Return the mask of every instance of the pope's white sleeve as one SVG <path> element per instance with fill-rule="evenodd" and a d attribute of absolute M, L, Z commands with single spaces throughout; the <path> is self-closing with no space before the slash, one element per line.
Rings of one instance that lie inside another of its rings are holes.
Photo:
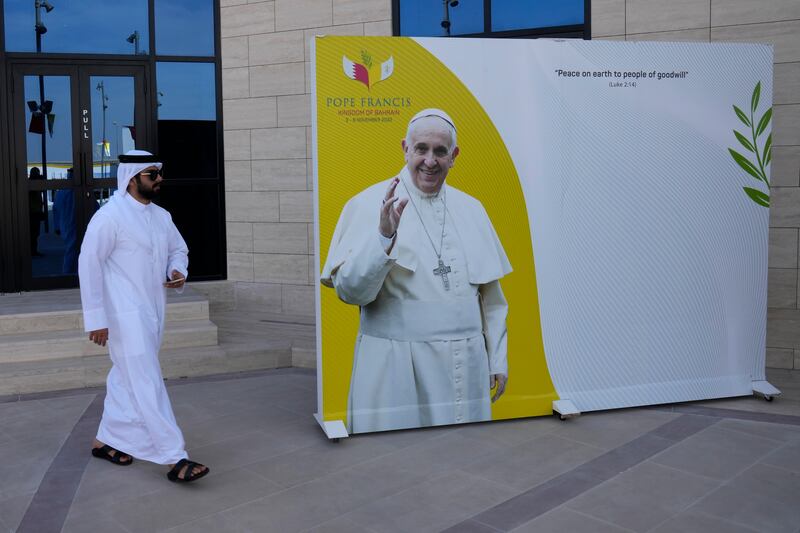
<path fill-rule="evenodd" d="M 396 247 L 392 249 L 391 254 L 387 254 L 378 236 L 371 238 L 363 239 L 361 244 L 353 249 L 346 259 L 332 274 L 332 282 L 340 299 L 347 303 L 363 306 L 368 304 L 376 298 L 388 273 L 396 261 L 397 256 Z"/>
<path fill-rule="evenodd" d="M 174 269 L 180 272 L 188 279 L 188 248 L 179 231 L 170 218 L 169 220 L 168 251 L 168 265 L 166 273 L 167 279 L 171 279 L 171 275 Z"/>
<path fill-rule="evenodd" d="M 105 309 L 104 278 L 103 268 L 116 243 L 116 229 L 114 223 L 106 217 L 96 215 L 90 222 L 82 243 L 78 264 L 80 289 L 84 320 L 84 330 L 89 332 L 109 327 Z"/>
<path fill-rule="evenodd" d="M 507 322 L 508 306 L 498 279 L 489 283 L 479 286 L 484 335 L 489 359 L 490 374 L 502 374 L 508 377 L 507 348 Z"/>

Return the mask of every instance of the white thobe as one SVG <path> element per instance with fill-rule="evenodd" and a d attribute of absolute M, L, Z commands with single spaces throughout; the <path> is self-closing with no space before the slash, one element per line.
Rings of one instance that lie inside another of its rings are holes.
<path fill-rule="evenodd" d="M 395 245 L 388 255 L 377 233 L 380 204 L 389 182 L 375 185 L 351 199 L 340 217 L 322 277 L 323 284 L 334 286 L 341 301 L 361 306 L 360 328 L 356 343 L 348 403 L 348 429 L 354 433 L 489 420 L 491 416 L 489 374 L 508 375 L 506 319 L 508 308 L 498 279 L 512 270 L 485 211 L 477 200 L 447 185 L 438 196 L 425 195 L 415 188 L 405 169 L 395 193 L 401 198 L 413 195 L 402 216 Z M 438 260 L 432 241 L 438 251 L 441 239 L 441 259 L 449 268 L 447 290 L 440 275 L 434 273 Z M 426 236 L 420 218 L 431 237 Z"/>
<path fill-rule="evenodd" d="M 162 464 L 173 464 L 186 457 L 183 436 L 176 422 L 164 383 L 158 358 L 165 320 L 166 292 L 163 284 L 174 269 L 188 276 L 188 249 L 167 211 L 152 203 L 145 205 L 126 195 L 116 195 L 91 218 L 82 245 L 79 260 L 80 286 L 86 332 L 108 327 L 110 356 L 113 364 L 108 376 L 104 411 L 97 435 L 98 440 L 134 457 Z"/>

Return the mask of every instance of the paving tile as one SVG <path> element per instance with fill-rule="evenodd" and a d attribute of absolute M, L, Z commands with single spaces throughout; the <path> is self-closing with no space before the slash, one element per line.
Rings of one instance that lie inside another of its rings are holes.
<path fill-rule="evenodd" d="M 252 431 L 231 438 L 195 448 L 188 448 L 187 451 L 193 459 L 208 465 L 214 472 L 226 472 L 282 454 L 299 447 L 297 443 L 288 441 L 282 438 L 280 433 L 276 432 L 271 434 L 264 431 Z"/>
<path fill-rule="evenodd" d="M 520 419 L 467 424 L 456 430 L 460 433 L 469 436 L 487 436 L 503 444 L 511 446 L 518 445 L 546 434 L 552 433 L 561 428 L 565 423 L 553 417 L 537 417 Z"/>
<path fill-rule="evenodd" d="M 570 471 L 541 484 L 479 514 L 474 516 L 471 520 L 485 524 L 502 531 L 507 531 L 520 526 L 556 508 L 598 485 L 598 480 L 590 475 Z"/>
<path fill-rule="evenodd" d="M 794 442 L 785 445 L 762 459 L 761 463 L 792 472 L 796 474 L 800 474 L 800 442 Z"/>
<path fill-rule="evenodd" d="M 124 527 L 114 520 L 112 516 L 101 508 L 94 508 L 79 512 L 71 512 L 67 517 L 62 529 L 62 533 L 130 533 Z"/>
<path fill-rule="evenodd" d="M 494 455 L 460 468 L 465 472 L 479 476 L 497 483 L 525 490 L 572 469 L 581 464 L 602 454 L 602 449 L 552 435 L 545 435 L 521 445 L 508 449 L 501 454 Z"/>
<path fill-rule="evenodd" d="M 395 448 L 386 443 L 367 439 L 352 438 L 335 444 L 325 439 L 314 439 L 311 445 L 267 460 L 255 463 L 249 466 L 250 470 L 259 474 L 281 486 L 288 487 L 303 483 L 347 467 L 393 452 Z"/>
<path fill-rule="evenodd" d="M 369 529 L 364 526 L 360 525 L 346 517 L 339 517 L 307 530 L 310 533 L 373 533 L 373 530 Z"/>
<path fill-rule="evenodd" d="M 799 426 L 770 423 L 747 420 L 726 419 L 719 422 L 716 426 L 724 429 L 743 432 L 750 435 L 772 440 L 786 442 L 791 442 L 800 440 L 800 428 Z"/>
<path fill-rule="evenodd" d="M 379 533 L 436 532 L 469 518 L 472 514 L 460 507 L 439 505 L 420 492 L 413 488 L 361 507 L 348 514 L 348 518 L 357 523 Z"/>
<path fill-rule="evenodd" d="M 209 516 L 200 519 L 182 524 L 173 528 L 166 530 L 170 533 L 195 533 L 199 532 L 218 533 L 250 533 L 255 530 L 245 528 L 236 522 L 234 519 L 228 518 L 219 513 Z"/>
<path fill-rule="evenodd" d="M 6 526 L 9 531 L 16 531 L 33 497 L 34 493 L 22 494 L 0 501 L 0 523 Z"/>
<path fill-rule="evenodd" d="M 800 508 L 797 504 L 797 495 L 800 491 L 800 474 L 761 464 L 757 464 L 747 470 L 730 482 L 696 504 L 692 510 L 702 512 L 747 526 L 762 533 L 783 532 L 795 533 L 800 522 Z"/>
<path fill-rule="evenodd" d="M 590 413 L 567 421 L 561 424 L 561 428 L 554 431 L 554 435 L 605 449 L 614 448 L 681 416 L 676 414 L 656 411 L 625 409 L 626 410 L 611 411 L 599 413 Z"/>
<path fill-rule="evenodd" d="M 652 458 L 652 462 L 700 475 L 721 480 L 730 479 L 740 472 L 780 446 L 779 442 L 765 439 L 738 431 L 731 431 L 723 428 L 711 427 L 681 442 Z"/>
<path fill-rule="evenodd" d="M 517 528 L 513 529 L 513 533 L 625 533 L 631 531 L 602 521 L 592 517 L 563 507 L 559 507 Z"/>
<path fill-rule="evenodd" d="M 403 448 L 392 453 L 356 466 L 352 470 L 368 475 L 395 477 L 403 489 L 451 470 L 467 466 L 474 462 L 505 454 L 506 447 L 497 444 L 490 439 L 463 436 L 455 432 L 448 432 L 440 436 Z"/>
<path fill-rule="evenodd" d="M 181 426 L 188 447 L 197 448 L 214 443 L 227 440 L 257 430 L 262 430 L 296 421 L 296 415 L 283 409 L 262 409 L 250 409 L 246 411 L 240 411 L 236 414 L 212 417 L 197 423 Z"/>
<path fill-rule="evenodd" d="M 646 531 L 684 509 L 719 486 L 719 482 L 651 463 L 645 462 L 581 495 L 568 503 L 567 507 L 613 524 L 636 531 Z"/>
<path fill-rule="evenodd" d="M 429 502 L 447 509 L 459 509 L 471 516 L 511 498 L 517 495 L 517 490 L 459 471 L 454 471 L 422 483 L 408 490 L 417 493 Z"/>
<path fill-rule="evenodd" d="M 682 513 L 668 520 L 660 525 L 651 532 L 655 533 L 754 533 L 756 530 L 748 528 L 718 517 L 711 516 L 696 510 Z"/>
<path fill-rule="evenodd" d="M 149 532 L 163 530 L 252 501 L 278 490 L 276 485 L 244 469 L 220 473 L 213 471 L 205 478 L 192 485 L 171 484 L 164 478 L 164 489 L 136 498 L 121 501 L 108 507 L 109 513 L 129 532 Z"/>
<path fill-rule="evenodd" d="M 358 507 L 383 498 L 400 490 L 395 479 L 361 474 L 350 469 L 306 483 L 288 489 L 224 512 L 224 518 L 248 531 L 277 532 L 302 531 L 316 526 L 340 516 Z"/>
<path fill-rule="evenodd" d="M 489 526 L 471 519 L 459 523 L 445 530 L 444 533 L 496 533 L 498 530 Z"/>
<path fill-rule="evenodd" d="M 142 461 L 137 461 L 133 466 L 122 468 L 105 461 L 97 460 L 91 460 L 87 466 L 73 500 L 70 513 L 81 513 L 86 512 L 91 514 L 92 510 L 105 509 L 118 502 L 131 500 L 160 490 L 164 488 L 166 468 Z"/>

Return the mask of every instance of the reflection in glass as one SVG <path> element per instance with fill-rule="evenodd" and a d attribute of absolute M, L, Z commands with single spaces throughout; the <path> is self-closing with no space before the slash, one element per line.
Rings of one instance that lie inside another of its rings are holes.
<path fill-rule="evenodd" d="M 400 34 L 406 36 L 445 36 L 446 32 L 441 24 L 444 18 L 443 5 L 442 1 L 420 0 L 400 0 Z M 457 6 L 449 8 L 450 35 L 459 35 L 484 32 L 484 9 L 482 1 L 468 0 L 461 0 Z"/>
<path fill-rule="evenodd" d="M 170 179 L 217 179 L 217 136 L 215 78 L 215 66 L 209 63 L 188 63 L 162 62 L 157 64 L 159 154 Z"/>
<path fill-rule="evenodd" d="M 156 46 L 156 52 L 160 55 L 208 56 L 214 56 L 214 23 L 213 0 L 155 0 Z"/>
<path fill-rule="evenodd" d="M 148 21 L 148 0 L 127 0 L 123 2 L 98 1 L 54 0 L 49 11 L 44 5 L 38 9 L 38 18 L 40 22 L 41 52 L 62 52 L 108 54 L 125 54 L 146 53 L 149 40 Z M 33 0 L 4 0 L 6 51 L 36 52 L 36 32 L 37 13 Z"/>
<path fill-rule="evenodd" d="M 539 0 L 535 2 L 528 0 L 493 0 L 491 4 L 491 19 L 492 31 L 499 31 L 534 28 L 541 28 L 584 24 L 584 0 Z"/>
<path fill-rule="evenodd" d="M 119 154 L 135 148 L 136 134 L 134 121 L 135 113 L 135 99 L 134 78 L 127 76 L 90 76 L 91 100 L 91 126 L 93 151 L 92 177 L 95 179 L 115 177 Z"/>
<path fill-rule="evenodd" d="M 31 180 L 36 175 L 43 179 L 51 180 L 67 178 L 67 170 L 73 166 L 72 157 L 72 127 L 70 78 L 66 76 L 24 76 L 24 97 L 26 109 L 26 129 L 27 172 Z M 44 98 L 40 98 L 43 90 Z"/>

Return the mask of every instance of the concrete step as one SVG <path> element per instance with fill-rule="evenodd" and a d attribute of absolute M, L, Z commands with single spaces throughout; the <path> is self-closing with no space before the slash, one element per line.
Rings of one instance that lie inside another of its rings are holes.
<path fill-rule="evenodd" d="M 109 348 L 96 345 L 88 340 L 88 335 L 78 328 L 66 331 L 50 331 L 0 336 L 0 363 L 25 362 L 52 360 L 107 354 Z M 218 345 L 218 330 L 216 325 L 206 318 L 199 320 L 181 320 L 168 323 L 165 328 L 162 349 L 208 346 Z"/>
<path fill-rule="evenodd" d="M 74 330 L 83 331 L 84 327 L 82 311 L 78 308 L 68 310 L 44 311 L 12 314 L 0 314 L 0 343 L 4 342 L 4 335 L 14 335 Z M 166 322 L 201 320 L 209 320 L 209 306 L 207 300 L 197 300 L 178 301 L 168 303 L 166 311 Z"/>
<path fill-rule="evenodd" d="M 0 335 L 48 331 L 59 331 L 83 328 L 80 293 L 78 289 L 61 289 L 63 290 L 39 291 L 0 295 Z M 179 294 L 174 291 L 167 291 L 167 320 L 196 320 L 209 318 L 209 306 L 207 297 L 187 286 L 183 293 Z"/>
<path fill-rule="evenodd" d="M 111 361 L 107 355 L 88 355 L 78 357 L 22 362 L 0 362 L 0 397 L 33 393 L 101 386 L 105 384 Z M 218 345 L 209 346 L 162 349 L 159 355 L 163 376 L 170 379 L 291 366 L 291 350 L 287 348 L 266 349 L 255 346 L 238 345 L 227 348 Z"/>

